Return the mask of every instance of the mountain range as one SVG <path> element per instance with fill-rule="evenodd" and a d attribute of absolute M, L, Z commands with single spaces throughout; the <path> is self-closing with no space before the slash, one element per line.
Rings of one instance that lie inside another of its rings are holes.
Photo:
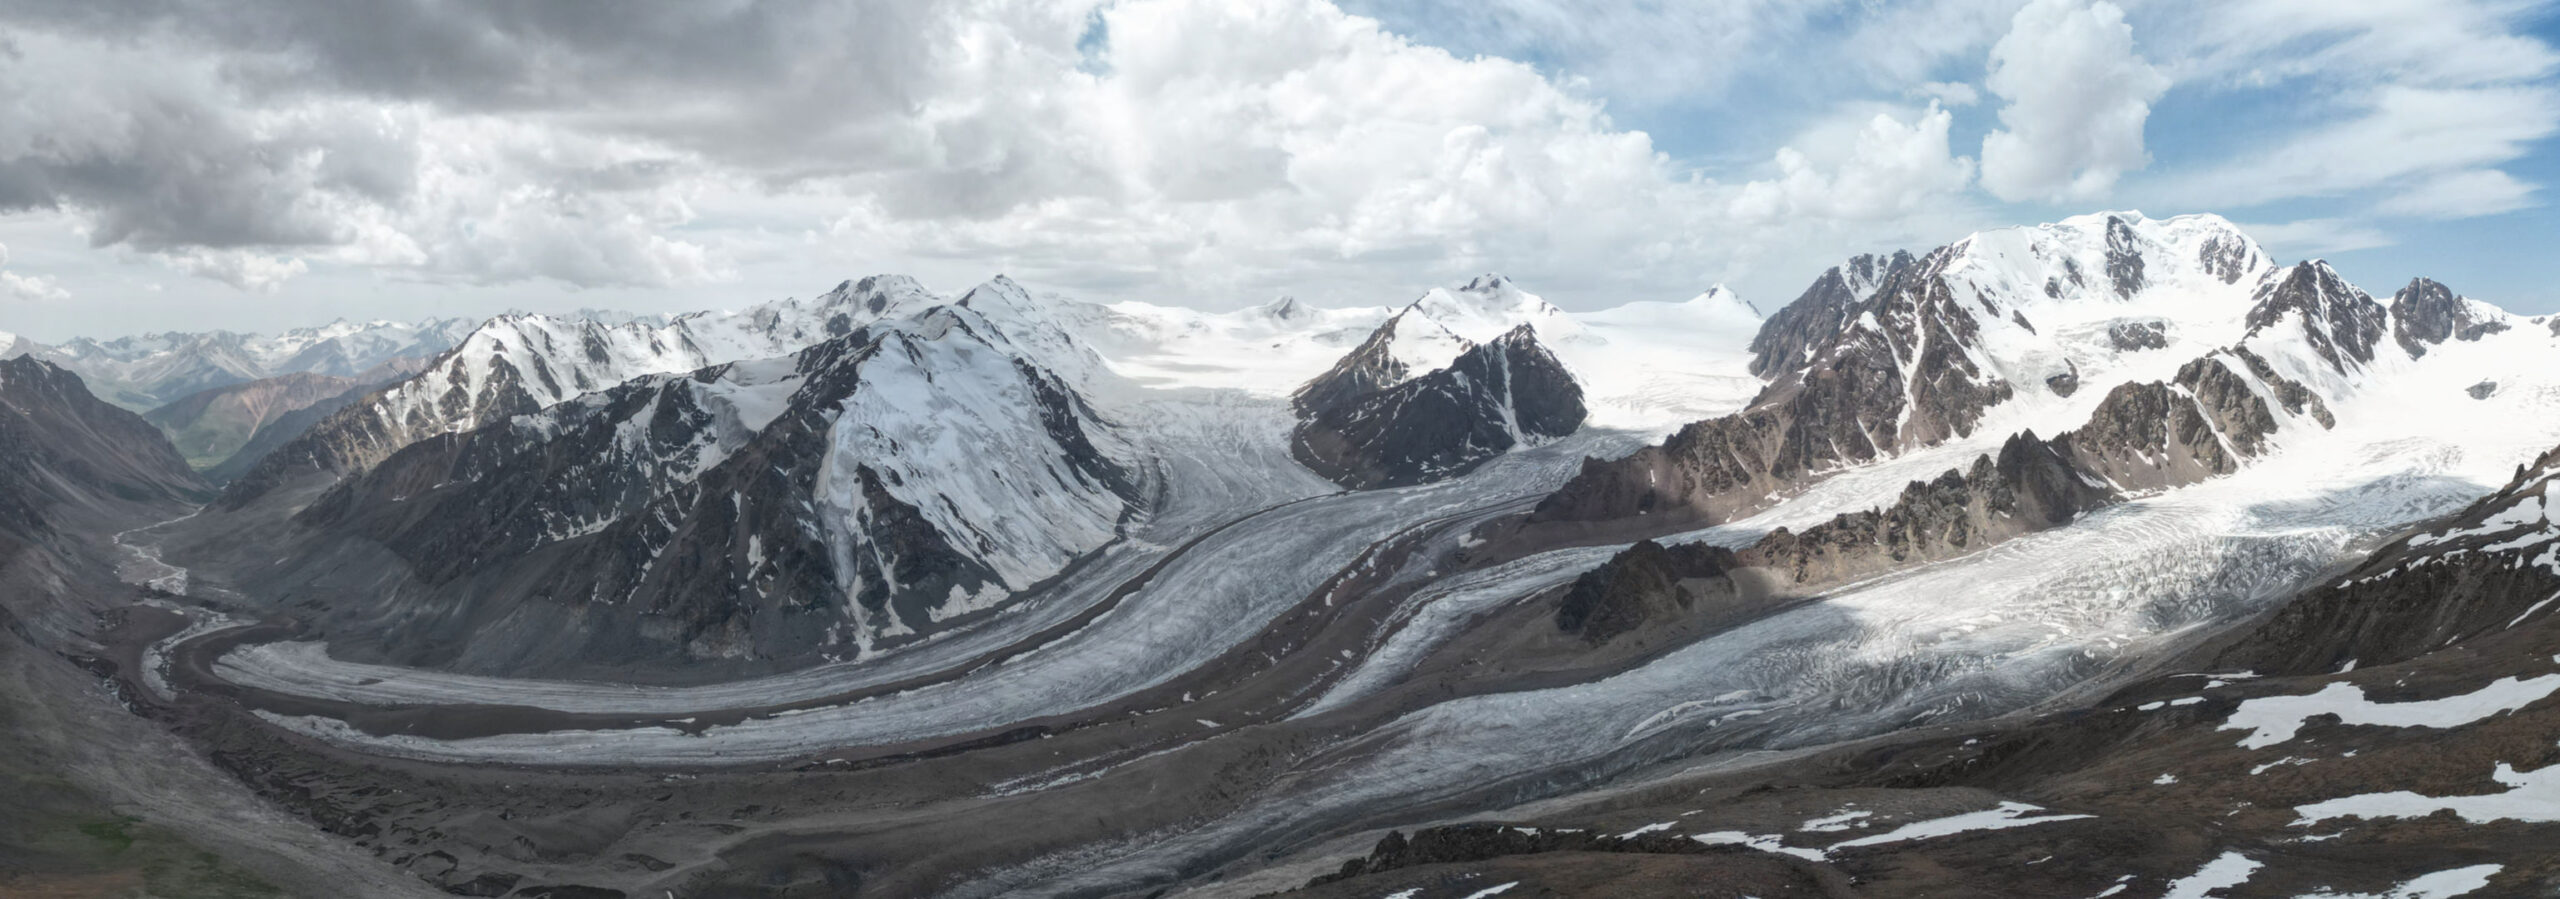
<path fill-rule="evenodd" d="M 2559 537 L 2545 501 L 2560 448 L 2560 320 L 2515 315 L 2422 276 L 2379 298 L 2319 260 L 2280 262 L 2222 217 L 2111 213 L 1976 234 L 1933 250 L 1850 257 L 1769 313 L 1718 287 L 1686 300 L 1572 312 L 1491 273 L 1380 307 L 1326 309 L 1287 299 L 1225 313 L 1038 294 L 1002 276 L 949 296 L 891 274 L 735 311 L 654 317 L 506 315 L 475 322 L 14 346 L 0 373 L 0 436 L 30 461 L 0 495 L 14 582 L 83 585 L 6 607 L 140 715 L 356 859 L 329 863 L 459 895 L 1259 895 L 1659 895 L 1705 884 L 1733 895 L 2526 895 L 2560 886 L 2547 846 L 2560 733 Z"/>

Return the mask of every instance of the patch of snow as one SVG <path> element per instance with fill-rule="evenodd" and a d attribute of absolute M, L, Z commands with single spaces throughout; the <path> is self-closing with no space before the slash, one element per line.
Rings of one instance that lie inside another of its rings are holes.
<path fill-rule="evenodd" d="M 2494 794 L 2431 797 L 2408 790 L 2355 795 L 2296 807 L 2296 826 L 2306 826 L 2335 818 L 2419 818 L 2447 810 L 2474 824 L 2508 820 L 2536 823 L 2560 822 L 2560 764 L 2523 773 L 2501 761 L 2492 777 L 2508 789 Z"/>
<path fill-rule="evenodd" d="M 2025 803 L 2003 802 L 1997 808 L 1905 824 L 1889 832 L 1853 839 L 1832 845 L 1829 851 L 1946 836 L 1969 831 L 2005 829 L 2095 817 L 2083 814 L 2038 814 L 2045 809 Z"/>
<path fill-rule="evenodd" d="M 2171 883 L 2161 899 L 2205 899 L 2215 895 L 2217 891 L 2246 883 L 2263 864 L 2235 852 L 2226 852 L 2205 864 L 2197 873 Z"/>
<path fill-rule="evenodd" d="M 2309 717 L 2336 714 L 2344 724 L 2401 727 L 2456 728 L 2525 707 L 2560 691 L 2560 675 L 2548 675 L 2527 679 L 2506 676 L 2474 692 L 2439 699 L 2397 703 L 2376 703 L 2367 699 L 2361 686 L 2339 681 L 2309 695 L 2268 697 L 2244 701 L 2219 729 L 2252 731 L 2238 745 L 2252 750 L 2290 741 Z"/>
<path fill-rule="evenodd" d="M 2450 899 L 2484 889 L 2504 867 L 2498 864 L 2482 864 L 2425 874 L 2397 886 L 2384 893 L 2343 894 L 2325 891 L 2307 894 L 2299 899 Z"/>

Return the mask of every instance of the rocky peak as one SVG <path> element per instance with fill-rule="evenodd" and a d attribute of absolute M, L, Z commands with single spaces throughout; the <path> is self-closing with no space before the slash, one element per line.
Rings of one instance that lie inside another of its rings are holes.
<path fill-rule="evenodd" d="M 1311 409 L 1332 407 L 1393 386 L 1447 365 L 1476 345 L 1452 333 L 1418 310 L 1409 308 L 1392 316 L 1330 369 L 1300 387 L 1293 396 L 1293 402 L 1303 418 Z"/>
<path fill-rule="evenodd" d="M 2457 295 L 2441 283 L 2422 277 L 2414 280 L 2395 294 L 2389 309 L 2395 341 L 2414 358 L 2424 356 L 2429 347 L 2449 340 L 2476 341 L 2489 334 L 2506 330 L 2509 325 L 2479 310 L 2472 301 Z"/>
<path fill-rule="evenodd" d="M 1381 327 L 1368 343 L 1297 392 L 1293 403 L 1301 421 L 1293 433 L 1292 455 L 1315 472 L 1353 489 L 1413 485 L 1461 475 L 1522 444 L 1564 436 L 1578 430 L 1587 414 L 1580 383 L 1542 343 L 1534 327 L 1523 322 L 1481 345 L 1458 339 L 1463 349 L 1443 367 L 1423 371 L 1390 349 L 1394 329 L 1426 325 L 1428 320 L 1402 321 L 1409 312 Z"/>
<path fill-rule="evenodd" d="M 1843 331 L 1861 303 L 1902 272 L 1918 264 L 1908 252 L 1897 252 L 1889 256 L 1861 255 L 1826 271 L 1794 301 L 1767 317 L 1749 347 L 1754 356 L 1749 370 L 1766 380 L 1809 363 L 1819 345 Z"/>
<path fill-rule="evenodd" d="M 2385 307 L 2347 281 L 2323 260 L 2306 261 L 2269 277 L 2256 292 L 2246 320 L 2248 338 L 2297 334 L 2316 355 L 2340 372 L 2371 363 L 2389 317 Z"/>

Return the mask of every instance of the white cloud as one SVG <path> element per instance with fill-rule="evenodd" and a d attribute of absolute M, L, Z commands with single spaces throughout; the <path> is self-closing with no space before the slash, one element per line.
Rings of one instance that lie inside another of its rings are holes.
<path fill-rule="evenodd" d="M 0 245 L 0 293 L 21 300 L 65 300 L 71 295 L 52 279 L 44 276 L 26 275 L 4 269 L 10 258 L 6 245 Z"/>
<path fill-rule="evenodd" d="M 2296 134 L 2273 146 L 2239 153 L 2235 162 L 2182 177 L 2178 195 L 2192 202 L 2241 207 L 2283 199 L 2337 196 L 2385 185 L 2416 184 L 2421 180 L 2500 164 L 2525 156 L 2531 144 L 2560 131 L 2560 96 L 2545 86 L 2426 88 L 2392 86 L 2373 92 L 2370 107 L 2360 115 Z"/>
<path fill-rule="evenodd" d="M 2005 200 L 2095 201 L 2106 196 L 2122 173 L 2143 168 L 2150 162 L 2143 138 L 2151 104 L 2169 88 L 2169 80 L 2137 54 L 2122 10 L 2112 3 L 2077 0 L 2037 0 L 2017 12 L 2010 31 L 1992 50 L 1986 86 L 2006 102 L 1999 114 L 2004 127 L 1987 135 L 1981 153 L 1984 188 Z"/>
<path fill-rule="evenodd" d="M 2237 0 L 2160 22 L 2185 51 L 2172 65 L 2184 80 L 2229 91 L 2286 90 L 2292 98 L 2292 120 L 2311 124 L 2226 154 L 2228 161 L 2166 178 L 2167 192 L 2180 203 L 2234 208 L 2300 198 L 2362 197 L 2377 214 L 2438 219 L 2494 214 L 2531 206 L 2538 187 L 2498 168 L 2536 152 L 2536 144 L 2560 131 L 2560 92 L 2548 79 L 2560 66 L 2560 54 L 2525 30 L 2538 13 L 2532 6 L 2503 0 L 2370 0 L 2351 4 L 2306 0 Z"/>
<path fill-rule="evenodd" d="M 2381 214 L 2433 219 L 2455 219 L 2497 214 L 2531 206 L 2531 196 L 2539 189 L 2497 169 L 2473 169 L 2446 173 L 2427 178 L 2376 204 L 2375 211 Z"/>
<path fill-rule="evenodd" d="M 158 257 L 173 267 L 190 274 L 215 280 L 246 291 L 271 291 L 290 279 L 308 273 L 307 264 L 300 258 L 279 258 L 251 251 L 200 249 L 163 252 Z"/>
<path fill-rule="evenodd" d="M 2547 43 L 2518 32 L 2540 11 L 2532 4 L 2501 0 L 2362 0 L 2346 3 L 2323 0 L 2232 0 L 2179 10 L 2184 14 L 2163 20 L 2161 27 L 2180 33 L 2189 51 L 2176 65 L 2183 79 L 2214 80 L 2245 86 L 2262 86 L 2309 78 L 2329 86 L 2398 84 L 2416 87 L 2462 87 L 2542 77 L 2560 67 L 2560 58 Z"/>
<path fill-rule="evenodd" d="M 1911 90 L 1911 95 L 1934 100 L 1944 107 L 1959 108 L 1972 106 L 1980 102 L 1980 93 L 1972 84 L 1961 82 L 1927 82 Z"/>
<path fill-rule="evenodd" d="M 157 36 L 122 42 L 39 34 L 12 37 L 12 53 L 0 53 L 0 208 L 53 208 L 69 214 L 95 246 L 123 246 L 180 270 L 249 290 L 268 290 L 308 270 L 308 259 L 412 270 L 428 277 L 484 283 L 546 277 L 581 286 L 698 284 L 720 273 L 707 248 L 665 235 L 688 220 L 681 177 L 667 172 L 671 151 L 645 142 L 599 138 L 535 121 L 443 114 L 424 106 L 304 93 L 265 96 L 226 81 L 223 60 Z"/>
<path fill-rule="evenodd" d="M 2365 222 L 2334 218 L 2318 218 L 2276 223 L 2240 224 L 2241 229 L 2257 240 L 2278 258 L 2307 258 L 2325 254 L 2387 246 L 2395 242 L 2389 235 Z"/>
<path fill-rule="evenodd" d="M 1850 137 L 1835 136 L 1833 128 L 1817 128 L 1798 142 L 1817 149 L 1809 152 L 1793 144 L 1777 151 L 1778 178 L 1745 184 L 1729 206 L 1735 218 L 1763 224 L 1798 218 L 1871 222 L 1910 215 L 1968 185 L 1974 172 L 1972 159 L 1951 156 L 1948 138 L 1952 115 L 1934 103 L 1908 123 L 1882 111 L 1871 116 Z"/>
<path fill-rule="evenodd" d="M 1254 295 L 1285 289 L 1315 298 L 1379 300 L 1378 285 L 1412 286 L 1489 265 L 1544 283 L 1646 296 L 1690 292 L 1734 258 L 1744 224 L 1725 214 L 1745 189 L 1685 175 L 1640 132 L 1617 128 L 1599 103 L 1508 59 L 1460 57 L 1389 34 L 1376 23 L 1313 0 L 1129 0 L 1103 13 L 1110 40 L 1094 76 L 1059 74 L 1053 109 L 1015 112 L 1004 126 L 1038 129 L 1019 143 L 1058 148 L 1078 165 L 1056 169 L 997 212 L 934 211 L 883 190 L 853 204 L 830 232 L 843 239 L 928 257 L 993 259 L 1017 274 L 1078 287 L 1121 288 L 1138 271 L 1180 295 Z M 1937 111 L 1909 125 L 1884 118 L 1867 135 L 1843 128 L 1840 147 L 1807 147 L 1773 191 L 1812 227 L 1832 216 L 1874 221 L 1912 208 L 1916 196 L 1965 181 L 1970 171 L 1946 154 L 1947 115 Z M 1827 168 L 1806 154 L 1846 155 L 1851 161 Z"/>

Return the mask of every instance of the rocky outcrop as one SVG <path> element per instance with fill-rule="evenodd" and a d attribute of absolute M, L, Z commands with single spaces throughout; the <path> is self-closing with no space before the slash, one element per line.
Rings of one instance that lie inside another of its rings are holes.
<path fill-rule="evenodd" d="M 1739 554 L 1741 564 L 1770 567 L 1801 585 L 1838 582 L 1908 565 L 1960 556 L 2017 535 L 2065 525 L 2087 511 L 2120 501 L 2120 493 L 2078 469 L 2071 434 L 2048 441 L 2029 432 L 2013 435 L 1996 455 L 1981 455 L 1968 469 L 1951 469 L 1933 480 L 1911 482 L 1891 506 L 1843 515 L 1799 533 L 1781 527 Z"/>
<path fill-rule="evenodd" d="M 2263 360 L 2243 347 L 2192 359 L 2170 382 L 2126 383 L 2109 392 L 2084 426 L 2072 434 L 2074 451 L 2083 469 L 2127 489 L 2155 489 L 2186 484 L 2237 470 L 2242 459 L 2263 453 L 2280 423 L 2255 384 L 2223 361 L 2227 358 L 2241 359 L 2266 389 L 2284 400 L 2289 414 L 2309 414 L 2326 427 L 2334 424 L 2321 401 L 2298 383 L 2280 378 Z"/>
<path fill-rule="evenodd" d="M 1525 324 L 1486 344 L 1469 346 L 1444 368 L 1416 375 L 1386 345 L 1395 329 L 1406 326 L 1401 315 L 1333 369 L 1301 389 L 1293 400 L 1300 420 L 1293 434 L 1292 452 L 1302 464 L 1343 486 L 1358 489 L 1405 486 L 1459 476 L 1524 443 L 1568 435 L 1580 427 L 1586 415 L 1581 386 Z"/>
<path fill-rule="evenodd" d="M 2373 362 L 2389 316 L 2385 308 L 2364 292 L 2350 284 L 2324 261 L 2303 262 L 2270 279 L 2257 291 L 2246 319 L 2249 339 L 2293 326 L 2314 352 L 2333 369 L 2344 372 Z"/>
<path fill-rule="evenodd" d="M 2120 352 L 2130 352 L 2151 349 L 2161 349 L 2167 346 L 2167 322 L 2158 320 L 2120 322 L 2109 327 L 2108 336 L 2111 345 Z"/>
<path fill-rule="evenodd" d="M 2130 298 L 2149 284 L 2144 273 L 2146 266 L 2139 240 L 2128 223 L 2121 217 L 2110 216 L 2106 221 L 2105 268 L 2109 283 L 2119 298 Z"/>
<path fill-rule="evenodd" d="M 2426 278 L 2418 278 L 2396 293 L 2389 307 L 2395 341 L 2412 357 L 2424 357 L 2430 347 L 2451 340 L 2470 342 L 2509 329 L 2506 322 L 2480 314 L 2471 301 L 2456 295 L 2444 285 Z"/>
<path fill-rule="evenodd" d="M 1669 547 L 1647 540 L 1620 552 L 1605 564 L 1579 576 L 1563 596 L 1554 617 L 1558 630 L 1581 637 L 1586 644 L 1598 645 L 1624 633 L 1693 613 L 1702 605 L 1729 601 L 1738 590 L 1728 574 L 1741 567 L 1733 551 L 1700 543 Z"/>
<path fill-rule="evenodd" d="M 2281 376 L 2268 361 L 2244 345 L 2237 345 L 2226 350 L 2234 357 L 2241 360 L 2249 369 L 2251 374 L 2267 387 L 2287 413 L 2293 415 L 2308 415 L 2326 428 L 2334 427 L 2335 419 L 2322 399 L 2301 382 Z"/>

